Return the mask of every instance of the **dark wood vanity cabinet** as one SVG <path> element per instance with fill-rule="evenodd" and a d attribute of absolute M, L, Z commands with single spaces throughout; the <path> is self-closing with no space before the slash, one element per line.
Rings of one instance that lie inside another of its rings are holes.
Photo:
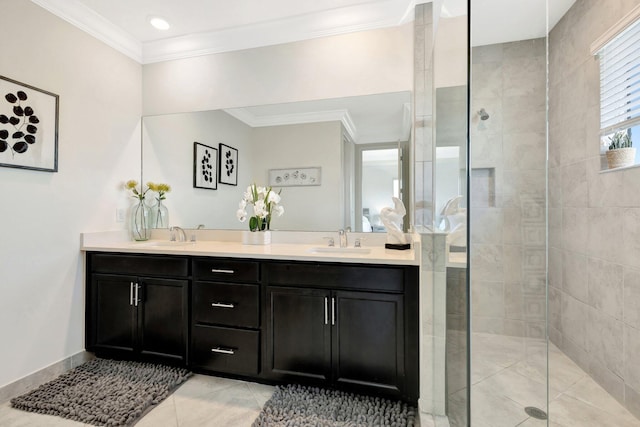
<path fill-rule="evenodd" d="M 191 364 L 195 369 L 247 376 L 258 376 L 260 368 L 260 263 L 256 261 L 218 258 L 193 258 L 193 287 L 191 304 L 192 310 L 191 329 L 192 333 L 191 348 Z"/>
<path fill-rule="evenodd" d="M 149 360 L 170 361 L 188 366 L 197 371 L 250 378 L 273 383 L 291 382 L 337 387 L 359 392 L 399 398 L 415 403 L 418 398 L 418 268 L 414 266 L 392 266 L 364 264 L 274 261 L 215 257 L 127 254 L 88 252 L 87 257 L 87 306 L 86 319 L 87 349 L 100 355 Z"/>
<path fill-rule="evenodd" d="M 334 265 L 307 263 L 273 263 L 268 265 L 265 311 L 266 327 L 265 376 L 277 380 L 332 385 L 361 392 L 380 394 L 412 400 L 417 399 L 418 367 L 417 308 L 417 291 L 415 269 L 402 267 L 385 267 L 354 265 Z M 406 297 L 415 299 L 405 305 Z"/>
<path fill-rule="evenodd" d="M 266 353 L 265 374 L 273 379 L 283 380 L 325 383 L 331 381 L 331 331 L 329 314 L 327 310 L 331 294 L 329 290 L 305 288 L 267 286 L 266 318 Z"/>
<path fill-rule="evenodd" d="M 87 349 L 101 355 L 163 361 L 185 365 L 187 361 L 188 313 L 188 261 L 184 258 L 175 258 L 164 256 L 154 256 L 89 253 L 87 257 L 87 269 L 88 273 L 86 331 Z"/>

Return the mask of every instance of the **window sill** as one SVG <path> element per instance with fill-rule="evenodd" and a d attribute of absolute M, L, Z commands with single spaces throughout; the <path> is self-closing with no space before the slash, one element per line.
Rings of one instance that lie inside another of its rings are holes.
<path fill-rule="evenodd" d="M 605 173 L 607 173 L 619 171 L 623 171 L 635 168 L 640 168 L 640 163 L 638 163 L 633 165 L 622 167 L 611 169 L 606 169 L 602 170 L 599 172 L 600 174 Z"/>

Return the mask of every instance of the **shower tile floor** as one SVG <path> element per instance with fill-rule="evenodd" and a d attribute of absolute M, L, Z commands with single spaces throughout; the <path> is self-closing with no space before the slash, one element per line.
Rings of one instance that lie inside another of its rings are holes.
<path fill-rule="evenodd" d="M 547 422 L 531 418 L 524 413 L 524 406 L 535 406 L 546 410 L 546 344 L 538 340 L 487 334 L 474 334 L 473 346 L 472 399 L 472 427 L 543 427 Z M 139 427 L 249 427 L 273 392 L 274 387 L 248 382 L 201 375 L 195 375 L 135 425 Z M 551 343 L 549 349 L 550 402 L 548 411 L 550 418 L 549 427 L 640 427 L 640 421 L 635 418 L 574 363 Z M 7 402 L 0 405 L 0 427 L 46 426 L 57 427 L 82 427 L 84 424 L 57 417 L 30 413 L 12 409 Z M 420 427 L 449 427 L 448 419 L 421 414 Z M 464 389 L 452 392 L 452 400 L 464 403 Z M 451 425 L 458 425 L 459 415 L 453 412 Z"/>
<path fill-rule="evenodd" d="M 471 417 L 473 427 L 526 427 L 547 426 L 547 421 L 531 418 L 524 411 L 525 406 L 533 406 L 545 410 L 549 415 L 549 427 L 640 427 L 640 421 L 631 414 L 579 367 L 553 344 L 549 343 L 549 408 L 546 403 L 547 350 L 545 341 L 525 338 L 491 334 L 474 333 L 472 339 L 473 356 L 472 360 Z M 451 408 L 464 405 L 466 390 L 450 390 Z M 449 352 L 449 356 L 462 356 L 465 350 L 464 339 L 454 339 L 450 342 L 463 344 Z M 464 417 L 452 410 L 450 416 L 452 426 L 466 425 Z M 439 427 L 445 424 L 434 421 L 432 425 Z M 423 420 L 422 427 L 429 423 Z M 458 385 L 462 382 L 452 381 Z"/>

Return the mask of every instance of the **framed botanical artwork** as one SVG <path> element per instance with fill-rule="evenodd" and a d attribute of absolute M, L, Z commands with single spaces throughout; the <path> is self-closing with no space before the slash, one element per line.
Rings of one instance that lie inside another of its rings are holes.
<path fill-rule="evenodd" d="M 217 190 L 217 172 L 218 158 L 217 160 L 218 153 L 217 149 L 194 141 L 194 157 L 193 180 L 193 186 L 196 188 L 200 188 L 213 190 Z"/>
<path fill-rule="evenodd" d="M 219 145 L 220 150 L 219 165 L 219 182 L 223 184 L 232 185 L 237 185 L 238 167 L 238 150 L 234 148 L 221 143 Z"/>
<path fill-rule="evenodd" d="M 268 180 L 269 186 L 281 187 L 290 186 L 317 186 L 321 185 L 321 167 L 300 167 L 298 168 L 274 169 L 269 169 L 269 178 Z"/>
<path fill-rule="evenodd" d="M 11 79 L 0 75 L 0 166 L 51 172 L 58 172 L 58 130 L 59 96 L 50 92 Z"/>

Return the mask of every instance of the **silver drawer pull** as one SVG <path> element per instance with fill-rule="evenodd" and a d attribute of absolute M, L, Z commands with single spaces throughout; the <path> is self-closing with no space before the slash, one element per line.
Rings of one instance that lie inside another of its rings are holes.
<path fill-rule="evenodd" d="M 232 274 L 234 274 L 234 270 L 226 269 L 212 269 L 211 272 L 214 273 Z"/>
<path fill-rule="evenodd" d="M 324 310 L 324 324 L 327 325 L 328 325 L 328 299 L 326 296 L 324 299 L 324 305 L 325 303 Z"/>
<path fill-rule="evenodd" d="M 211 349 L 212 352 L 217 353 L 232 355 L 235 353 L 234 350 L 226 348 L 216 347 Z"/>
<path fill-rule="evenodd" d="M 218 302 L 215 302 L 211 303 L 212 308 L 213 307 L 226 308 L 232 309 L 236 306 L 232 303 L 226 303 Z"/>

